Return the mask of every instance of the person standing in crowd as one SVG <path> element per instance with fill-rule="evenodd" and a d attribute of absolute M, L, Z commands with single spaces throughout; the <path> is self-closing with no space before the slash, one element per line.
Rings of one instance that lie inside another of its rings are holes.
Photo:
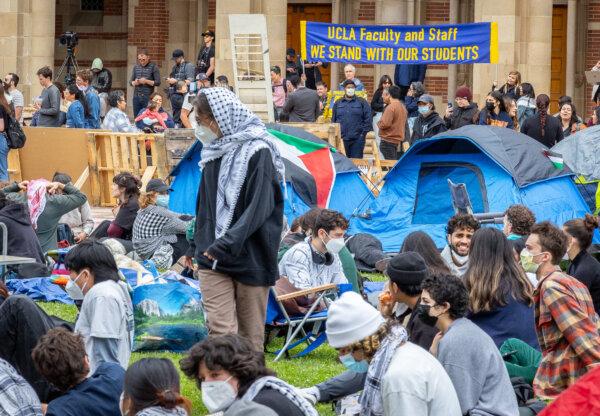
<path fill-rule="evenodd" d="M 84 94 L 75 84 L 68 85 L 63 94 L 65 100 L 71 103 L 68 108 L 66 115 L 66 127 L 71 128 L 85 128 L 85 121 L 89 116 L 89 110 L 88 103 Z"/>
<path fill-rule="evenodd" d="M 79 207 L 85 203 L 87 198 L 81 191 L 70 184 L 65 185 L 59 182 L 48 182 L 44 180 L 36 181 L 24 181 L 20 183 L 14 183 L 0 190 L 10 198 L 18 202 L 23 203 L 28 205 L 32 222 L 44 253 L 53 249 L 57 249 L 57 230 L 60 218 L 65 214 Z M 35 194 L 39 199 L 32 197 L 28 197 L 30 192 Z"/>
<path fill-rule="evenodd" d="M 102 129 L 109 130 L 115 132 L 127 132 L 125 133 L 139 132 L 136 126 L 131 123 L 128 116 L 125 112 L 127 104 L 123 91 L 119 90 L 114 90 L 109 93 L 108 100 L 109 105 L 111 108 L 107 113 L 101 125 Z"/>
<path fill-rule="evenodd" d="M 326 333 L 330 345 L 338 351 L 340 361 L 349 370 L 362 373 L 367 373 L 363 391 L 360 397 L 361 414 L 433 416 L 461 416 L 460 406 L 452 382 L 438 361 L 425 350 L 408 341 L 407 331 L 400 325 L 391 321 L 386 321 L 378 311 L 355 292 L 345 292 L 329 307 L 326 325 Z"/>
<path fill-rule="evenodd" d="M 181 371 L 189 378 L 196 381 L 202 393 L 202 401 L 210 413 L 222 412 L 226 415 L 257 415 L 318 416 L 317 412 L 306 399 L 299 394 L 296 389 L 277 377 L 274 372 L 266 367 L 264 353 L 256 350 L 255 346 L 247 339 L 239 335 L 229 334 L 227 335 L 210 335 L 202 341 L 194 345 L 180 362 Z M 256 413 L 249 413 L 252 409 Z"/>
<path fill-rule="evenodd" d="M 90 84 L 92 77 L 92 71 L 85 69 L 77 71 L 76 82 L 77 87 L 84 93 L 88 106 L 88 115 L 85 120 L 85 127 L 89 129 L 99 129 L 101 121 L 100 118 L 100 112 L 101 108 L 100 99 L 97 92 L 95 90 Z"/>
<path fill-rule="evenodd" d="M 515 100 L 515 101 L 519 99 L 520 95 L 521 76 L 520 72 L 514 70 L 509 72 L 506 83 L 501 86 L 498 90 L 501 95 L 506 95 Z M 495 82 L 492 90 L 495 90 L 496 84 Z"/>
<path fill-rule="evenodd" d="M 567 252 L 570 262 L 567 272 L 568 275 L 574 277 L 584 284 L 585 284 L 589 291 L 596 311 L 600 311 L 600 264 L 588 251 L 591 245 L 594 232 L 598 226 L 598 218 L 587 213 L 583 219 L 572 219 L 564 223 L 563 230 L 566 235 L 569 242 Z"/>
<path fill-rule="evenodd" d="M 378 148 L 381 148 L 381 139 L 379 135 L 379 129 L 377 124 L 383 113 L 384 108 L 385 104 L 383 100 L 383 90 L 388 88 L 392 86 L 393 84 L 390 77 L 387 75 L 383 75 L 380 79 L 378 87 L 375 91 L 372 98 L 371 102 L 372 118 L 373 129 L 375 136 Z"/>
<path fill-rule="evenodd" d="M 112 85 L 112 74 L 110 70 L 104 67 L 101 58 L 96 58 L 92 61 L 91 70 L 93 75 L 91 85 L 99 94 L 107 94 L 111 91 Z"/>
<path fill-rule="evenodd" d="M 304 70 L 304 74 L 306 78 L 305 83 L 306 88 L 313 90 L 316 90 L 316 84 L 322 81 L 322 76 L 319 68 L 327 68 L 329 65 L 329 63 L 320 61 L 312 62 L 305 61 L 303 66 Z"/>
<path fill-rule="evenodd" d="M 150 58 L 148 54 L 148 50 L 144 48 L 139 48 L 137 56 L 137 62 L 134 66 L 132 72 L 129 82 L 134 88 L 134 96 L 132 101 L 134 114 L 138 114 L 140 110 L 146 107 L 148 103 L 150 95 L 154 92 L 155 88 L 160 85 L 160 74 L 158 66 L 154 63 L 150 62 Z"/>
<path fill-rule="evenodd" d="M 60 391 L 61 395 L 48 403 L 45 416 L 78 416 L 83 414 L 91 416 L 96 416 L 119 415 L 119 397 L 122 391 L 125 371 L 121 365 L 113 362 L 103 362 L 99 364 L 94 372 L 90 372 L 89 356 L 87 356 L 83 337 L 79 334 L 61 326 L 50 330 L 41 338 L 32 352 L 32 360 L 37 370 L 43 377 Z"/>
<path fill-rule="evenodd" d="M 5 182 L 9 182 L 8 161 L 8 156 L 10 149 L 8 143 L 7 131 L 9 127 L 10 119 L 12 112 L 4 96 L 2 86 L 0 86 L 0 181 Z"/>
<path fill-rule="evenodd" d="M 463 86 L 458 88 L 457 89 L 455 95 L 455 105 L 448 104 L 444 117 L 445 126 L 449 130 L 453 130 L 468 125 L 473 125 L 478 124 L 479 114 L 478 105 L 472 102 L 472 92 L 468 87 Z"/>
<path fill-rule="evenodd" d="M 350 158 L 362 158 L 366 139 L 366 135 L 372 128 L 371 113 L 371 109 L 367 101 L 355 95 L 357 87 L 353 80 L 347 79 L 343 82 L 345 92 L 344 97 L 336 101 L 333 107 L 332 122 L 341 124 L 341 134 L 344 144 L 346 156 Z"/>
<path fill-rule="evenodd" d="M 284 202 L 280 182 L 284 177 L 284 163 L 261 120 L 254 114 L 231 92 L 221 88 L 201 89 L 194 103 L 197 124 L 205 133 L 201 159 L 202 177 L 198 194 L 195 233 L 186 261 L 187 267 L 192 267 L 192 255 L 198 264 L 198 274 L 210 334 L 238 333 L 248 338 L 257 352 L 263 350 L 264 326 L 269 288 L 279 277 L 277 262 L 278 239 L 274 241 L 273 236 L 281 236 Z"/>
<path fill-rule="evenodd" d="M 514 123 L 512 119 L 508 114 L 504 103 L 503 96 L 499 91 L 492 91 L 486 98 L 485 108 L 480 111 L 479 125 L 485 125 L 501 127 L 505 127 L 510 129 L 514 129 Z"/>
<path fill-rule="evenodd" d="M 462 279 L 452 275 L 433 275 L 424 280 L 422 287 L 421 302 L 418 307 L 419 315 L 424 322 L 436 327 L 441 331 L 436 337 L 430 349 L 431 354 L 437 357 L 453 383 L 460 405 L 462 415 L 518 416 L 519 412 L 516 397 L 507 371 L 502 358 L 492 339 L 476 325 L 465 317 L 469 308 L 469 296 Z"/>
<path fill-rule="evenodd" d="M 424 94 L 426 94 L 426 91 L 422 83 L 417 81 L 418 82 L 414 82 L 410 85 L 406 95 L 404 101 L 408 114 L 408 122 L 411 134 L 412 136 L 413 127 L 416 120 L 419 116 L 418 105 L 418 99 Z"/>
<path fill-rule="evenodd" d="M 545 94 L 541 94 L 537 96 L 536 101 L 537 113 L 525 121 L 521 127 L 521 132 L 531 137 L 549 148 L 553 146 L 564 138 L 561 122 L 556 118 L 549 115 L 548 110 L 550 102 L 550 98 Z"/>
<path fill-rule="evenodd" d="M 447 244 L 441 253 L 441 255 L 446 264 L 454 275 L 461 277 L 466 273 L 469 265 L 469 252 L 473 235 L 480 227 L 479 223 L 472 215 L 466 214 L 457 214 L 449 219 L 446 228 L 446 234 Z"/>
<path fill-rule="evenodd" d="M 38 80 L 43 89 L 41 93 L 41 104 L 35 103 L 34 106 L 39 116 L 37 123 L 37 127 L 56 127 L 60 126 L 60 112 L 61 93 L 59 90 L 52 82 L 53 72 L 48 66 L 44 66 L 37 71 Z"/>
<path fill-rule="evenodd" d="M 181 395 L 180 379 L 176 368 L 171 360 L 167 358 L 143 358 L 131 365 L 125 373 L 120 414 L 126 415 L 149 416 L 191 416 L 191 402 L 185 397 Z"/>
<path fill-rule="evenodd" d="M 210 80 L 212 85 L 215 80 L 215 45 L 214 47 L 215 33 L 211 30 L 205 30 L 202 34 L 204 44 L 202 48 L 198 53 L 196 63 L 195 74 L 205 73 Z"/>
<path fill-rule="evenodd" d="M 190 221 L 182 219 L 180 215 L 168 209 L 168 201 L 170 188 L 161 179 L 152 179 L 148 184 L 145 192 L 140 195 L 139 202 L 140 208 L 133 224 L 132 235 L 133 249 L 143 260 L 151 259 L 159 270 L 167 270 L 181 258 L 189 250 L 189 244 L 186 238 L 186 232 L 190 225 Z"/>
<path fill-rule="evenodd" d="M 326 83 L 321 81 L 316 83 L 316 87 L 317 93 L 319 97 L 319 103 L 320 111 L 319 115 L 322 115 L 326 105 L 328 96 L 328 87 Z"/>
<path fill-rule="evenodd" d="M 283 113 L 283 108 L 286 102 L 286 97 L 287 93 L 285 85 L 284 80 L 281 75 L 281 70 L 279 66 L 276 65 L 271 67 L 270 75 L 271 77 L 271 83 L 273 104 L 275 112 L 275 121 L 280 121 L 281 117 Z"/>
<path fill-rule="evenodd" d="M 542 360 L 535 376 L 533 385 L 536 396 L 543 400 L 553 400 L 582 376 L 600 362 L 599 318 L 594 309 L 594 305 L 587 287 L 575 278 L 564 273 L 557 267 L 567 251 L 568 242 L 565 233 L 547 221 L 533 226 L 526 243 L 526 248 L 521 254 L 521 262 L 526 272 L 535 272 L 539 282 L 534 294 L 536 327 L 542 354 Z"/>
<path fill-rule="evenodd" d="M 520 239 L 526 240 L 530 233 L 532 227 L 535 223 L 536 219 L 534 214 L 530 209 L 523 205 L 517 204 L 512 205 L 505 211 L 503 219 L 503 232 L 509 241 Z"/>
<path fill-rule="evenodd" d="M 289 79 L 295 76 L 299 78 L 303 75 L 303 69 L 300 61 L 296 55 L 296 51 L 292 48 L 287 48 L 286 53 L 286 74 L 285 79 Z"/>
<path fill-rule="evenodd" d="M 419 115 L 414 124 L 411 139 L 411 144 L 419 140 L 430 138 L 437 134 L 447 130 L 444 122 L 437 112 L 435 110 L 434 98 L 428 94 L 424 94 L 419 97 L 417 102 Z"/>
<path fill-rule="evenodd" d="M 566 137 L 583 129 L 587 127 L 581 121 L 580 123 L 574 104 L 567 102 L 561 105 L 558 117 L 563 131 L 563 136 Z"/>
<path fill-rule="evenodd" d="M 184 101 L 184 98 L 188 90 L 188 86 L 185 81 L 178 81 L 175 85 L 175 91 L 171 95 L 170 99 L 173 119 L 176 129 L 182 126 L 181 116 L 181 112 Z"/>
<path fill-rule="evenodd" d="M 507 113 L 511 119 L 513 123 L 513 130 L 518 131 L 520 131 L 520 126 L 518 122 L 517 111 L 517 105 L 515 100 L 506 95 L 503 98 L 504 103 Z"/>
<path fill-rule="evenodd" d="M 294 85 L 295 91 L 288 95 L 282 112 L 287 115 L 290 122 L 315 122 L 319 115 L 320 109 L 318 93 L 314 89 L 310 89 L 305 86 L 305 82 L 297 77 L 293 77 L 289 80 Z"/>
<path fill-rule="evenodd" d="M 516 338 L 525 342 L 534 348 L 539 349 L 535 328 L 533 304 L 533 288 L 521 266 L 517 263 L 513 254 L 512 247 L 501 231 L 493 228 L 482 228 L 474 233 L 470 246 L 468 267 L 463 277 L 469 294 L 469 319 L 491 337 L 498 348 L 509 338 Z M 520 319 L 513 319 L 516 315 Z"/>
<path fill-rule="evenodd" d="M 22 92 L 17 89 L 18 84 L 20 79 L 18 75 L 14 73 L 8 73 L 4 79 L 4 86 L 5 90 L 9 93 L 12 99 L 12 103 L 14 111 L 14 116 L 17 121 L 22 124 L 23 122 L 23 118 L 24 98 Z"/>
<path fill-rule="evenodd" d="M 352 64 L 347 64 L 344 69 L 345 80 L 339 84 L 339 90 L 343 90 L 346 88 L 344 84 L 348 81 L 352 81 L 355 86 L 356 91 L 364 91 L 365 88 L 363 83 L 356 77 L 356 69 Z"/>
<path fill-rule="evenodd" d="M 427 67 L 425 64 L 396 64 L 394 75 L 394 84 L 400 87 L 401 91 L 400 100 L 404 101 L 411 85 L 416 82 L 424 83 Z"/>
<path fill-rule="evenodd" d="M 193 64 L 185 61 L 184 52 L 180 49 L 175 49 L 172 54 L 172 59 L 175 63 L 169 76 L 166 80 L 169 85 L 169 99 L 173 93 L 174 94 L 176 87 L 177 81 L 185 81 L 188 85 L 194 82 L 195 74 L 195 69 Z"/>
<path fill-rule="evenodd" d="M 83 205 L 65 214 L 60 218 L 59 223 L 68 225 L 72 232 L 74 237 L 74 241 L 78 243 L 86 239 L 92 233 L 94 226 L 94 220 L 89 202 L 86 201 Z M 56 172 L 51 180 L 54 182 L 59 182 L 66 185 L 72 183 L 72 178 L 67 174 L 59 172 Z"/>
<path fill-rule="evenodd" d="M 400 88 L 393 85 L 383 90 L 383 100 L 385 104 L 385 108 L 382 116 L 377 124 L 381 138 L 381 144 L 380 149 L 385 158 L 389 160 L 397 160 L 399 155 L 399 147 L 401 150 L 402 142 L 406 139 L 405 135 L 406 129 L 407 113 L 406 109 L 400 99 Z"/>
<path fill-rule="evenodd" d="M 525 120 L 531 117 L 535 114 L 536 108 L 536 104 L 535 100 L 536 96 L 533 86 L 529 83 L 522 83 L 519 88 L 520 93 L 520 97 L 517 101 L 517 117 L 519 126 L 522 126 Z"/>
<path fill-rule="evenodd" d="M 32 416 L 43 416 L 42 406 L 36 393 L 29 384 L 10 363 L 0 358 L 0 413 L 7 415 Z"/>

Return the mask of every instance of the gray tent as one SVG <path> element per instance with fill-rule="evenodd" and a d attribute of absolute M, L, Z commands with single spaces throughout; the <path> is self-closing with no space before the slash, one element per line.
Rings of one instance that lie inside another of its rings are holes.
<path fill-rule="evenodd" d="M 561 155 L 565 164 L 569 166 L 573 171 L 580 175 L 583 175 L 586 181 L 591 181 L 600 180 L 600 124 L 580 131 L 568 137 L 557 144 L 550 150 Z"/>

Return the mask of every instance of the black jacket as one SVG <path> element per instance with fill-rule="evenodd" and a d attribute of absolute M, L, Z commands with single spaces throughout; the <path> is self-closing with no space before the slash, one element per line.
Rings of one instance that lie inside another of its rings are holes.
<path fill-rule="evenodd" d="M 434 338 L 439 331 L 435 326 L 430 326 L 424 323 L 418 316 L 415 310 L 408 309 L 399 319 L 402 321 L 410 314 L 408 321 L 406 325 L 406 329 L 409 335 L 409 341 L 429 351 Z M 417 306 L 420 302 L 420 298 L 417 303 Z"/>
<path fill-rule="evenodd" d="M 417 118 L 413 127 L 413 131 L 411 139 L 411 144 L 419 140 L 423 139 L 430 138 L 441 132 L 447 131 L 447 129 L 444 122 L 437 112 L 433 111 L 424 119 L 420 114 Z"/>
<path fill-rule="evenodd" d="M 284 106 L 283 112 L 288 115 L 289 122 L 315 122 L 318 117 L 320 112 L 319 99 L 317 92 L 306 87 L 301 87 L 289 94 Z"/>
<path fill-rule="evenodd" d="M 206 164 L 203 170 L 197 202 L 197 212 L 194 238 L 188 255 L 195 257 L 201 269 L 211 269 L 214 263 L 202 254 L 206 251 L 217 260 L 216 271 L 227 275 L 244 284 L 252 286 L 272 286 L 279 277 L 277 255 L 282 228 L 284 202 L 278 177 L 268 149 L 261 149 L 251 157 L 248 163 L 247 176 L 240 192 L 230 227 L 222 238 L 215 239 L 216 203 L 219 170 L 222 159 L 217 159 Z"/>
<path fill-rule="evenodd" d="M 469 125 L 478 124 L 479 118 L 479 111 L 477 105 L 474 103 L 470 103 L 468 107 L 463 108 L 456 106 L 453 107 L 452 115 L 448 118 L 444 117 L 445 127 L 450 130 L 457 129 L 464 126 Z"/>
<path fill-rule="evenodd" d="M 112 74 L 110 70 L 104 68 L 97 73 L 93 72 L 92 87 L 97 90 L 98 93 L 106 93 L 110 92 L 112 85 Z"/>
<path fill-rule="evenodd" d="M 349 250 L 354 256 L 354 260 L 358 270 L 368 272 L 375 272 L 375 264 L 386 257 L 384 253 L 381 241 L 371 234 L 365 233 L 358 233 L 351 236 L 347 241 L 346 245 Z"/>
<path fill-rule="evenodd" d="M 32 227 L 28 210 L 27 205 L 16 202 L 11 202 L 0 210 L 0 221 L 6 225 L 8 232 L 8 244 L 7 255 L 33 258 L 39 263 L 44 263 L 42 250 L 38 239 L 35 232 Z M 0 239 L 0 251 L 2 248 L 2 239 Z"/>
<path fill-rule="evenodd" d="M 561 122 L 556 118 L 549 114 L 546 115 L 546 121 L 544 131 L 544 136 L 542 136 L 540 122 L 540 112 L 537 112 L 535 115 L 525 120 L 521 127 L 521 132 L 533 138 L 542 144 L 550 148 L 563 139 L 564 135 Z"/>
<path fill-rule="evenodd" d="M 373 95 L 371 103 L 372 116 L 379 112 L 383 113 L 385 105 L 383 101 L 382 94 L 383 90 L 377 89 Z"/>
<path fill-rule="evenodd" d="M 587 286 L 593 301 L 595 310 L 598 312 L 600 311 L 600 263 L 590 254 L 587 251 L 583 250 L 573 259 L 567 271 L 569 275 L 574 277 Z"/>

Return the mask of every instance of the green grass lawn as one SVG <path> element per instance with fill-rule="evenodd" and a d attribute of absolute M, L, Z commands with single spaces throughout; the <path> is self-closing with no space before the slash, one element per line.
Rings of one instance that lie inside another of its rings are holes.
<path fill-rule="evenodd" d="M 295 386 L 302 387 L 311 386 L 343 371 L 343 366 L 338 362 L 336 351 L 327 345 L 323 345 L 306 357 L 294 359 L 282 359 L 277 362 L 273 362 L 274 354 L 270 353 L 266 354 L 268 366 L 274 370 L 280 378 Z M 196 387 L 195 381 L 187 379 L 181 372 L 182 395 L 191 400 L 193 405 L 193 415 L 206 415 L 207 411 L 202 404 L 200 391 Z M 46 312 L 71 322 L 75 321 L 77 310 L 75 306 L 51 302 L 53 303 L 38 303 Z M 178 362 L 182 358 L 183 354 L 163 352 L 155 352 L 149 353 L 141 352 L 132 354 L 131 362 L 147 357 L 158 357 L 171 359 L 177 368 L 179 368 Z M 317 409 L 320 415 L 334 415 L 330 404 L 318 405 Z M 282 338 L 278 338 L 269 345 L 268 350 L 273 351 L 282 346 Z"/>

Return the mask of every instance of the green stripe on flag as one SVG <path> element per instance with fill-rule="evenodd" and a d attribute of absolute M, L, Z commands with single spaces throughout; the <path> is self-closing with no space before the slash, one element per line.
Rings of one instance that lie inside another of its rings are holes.
<path fill-rule="evenodd" d="M 293 136 L 276 130 L 268 129 L 268 132 L 284 142 L 296 148 L 304 154 L 312 152 L 329 146 L 325 143 L 322 144 L 316 143 Z"/>
<path fill-rule="evenodd" d="M 564 162 L 562 158 L 558 158 L 550 155 L 548 157 L 556 169 L 562 170 L 564 167 Z"/>

